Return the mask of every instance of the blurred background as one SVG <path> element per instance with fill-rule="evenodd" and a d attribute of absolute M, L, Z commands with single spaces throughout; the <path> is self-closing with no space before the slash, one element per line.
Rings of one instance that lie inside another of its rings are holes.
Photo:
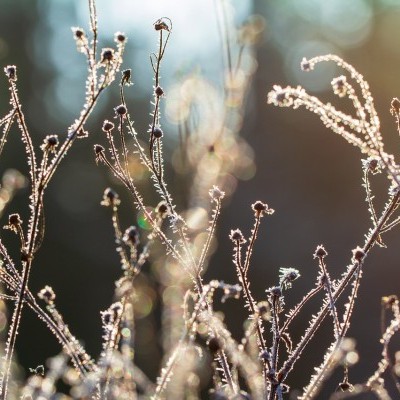
<path fill-rule="evenodd" d="M 352 248 L 363 244 L 370 222 L 363 189 L 360 153 L 324 127 L 317 117 L 303 110 L 278 109 L 266 103 L 266 95 L 274 84 L 302 86 L 325 101 L 335 101 L 330 88 L 331 79 L 343 73 L 333 64 L 320 65 L 311 73 L 301 72 L 300 62 L 303 57 L 334 53 L 351 63 L 369 82 L 380 118 L 387 151 L 397 156 L 400 143 L 394 120 L 389 111 L 391 99 L 400 95 L 398 82 L 400 58 L 397 42 L 400 35 L 400 3 L 395 0 L 333 0 L 326 2 L 315 0 L 236 1 L 226 4 L 227 18 L 237 27 L 254 14 L 261 32 L 254 53 L 245 60 L 253 78 L 237 124 L 242 138 L 229 163 L 240 165 L 226 172 L 222 185 L 229 195 L 225 201 L 218 233 L 218 248 L 211 259 L 205 278 L 237 283 L 231 255 L 230 229 L 239 228 L 248 236 L 253 222 L 250 206 L 256 199 L 267 202 L 277 212 L 263 221 L 250 272 L 253 293 L 258 300 L 265 299 L 265 289 L 277 283 L 279 267 L 297 267 L 302 275 L 285 298 L 288 307 L 293 306 L 315 282 L 318 267 L 312 256 L 317 244 L 324 244 L 329 254 L 327 262 L 332 278 L 338 277 L 349 262 Z M 103 166 L 96 166 L 92 144 L 106 142 L 101 127 L 103 120 L 113 118 L 113 107 L 119 104 L 116 82 L 102 97 L 87 126 L 91 136 L 76 143 L 48 188 L 46 199 L 46 238 L 34 262 L 30 287 L 34 294 L 48 283 L 56 290 L 58 306 L 72 330 L 95 358 L 101 351 L 101 312 L 113 302 L 114 282 L 120 274 L 119 263 L 115 249 L 109 209 L 99 206 L 103 191 L 109 185 L 119 192 L 123 201 L 121 220 L 125 226 L 141 223 L 127 195 Z M 162 70 L 162 85 L 166 94 L 164 126 L 166 159 L 173 160 L 180 141 L 173 101 L 176 85 L 185 75 L 202 76 L 208 83 L 210 103 L 221 89 L 224 78 L 224 53 L 221 41 L 217 1 L 150 0 L 146 2 L 98 0 L 100 47 L 112 46 L 114 33 L 121 30 L 129 37 L 123 67 L 132 69 L 134 84 L 126 93 L 137 131 L 145 136 L 150 120 L 153 81 L 149 56 L 157 47 L 157 36 L 153 28 L 154 21 L 166 15 L 173 21 L 173 30 Z M 70 27 L 81 26 L 88 30 L 87 2 L 75 0 L 0 0 L 0 65 L 16 64 L 18 68 L 18 87 L 29 127 L 37 146 L 47 134 L 58 134 L 62 137 L 81 109 L 84 100 L 85 58 L 77 52 Z M 382 295 L 399 294 L 398 232 L 394 230 L 384 237 L 388 249 L 375 248 L 368 257 L 349 336 L 356 338 L 360 361 L 350 371 L 350 382 L 355 383 L 366 380 L 374 371 L 380 358 L 380 305 Z M 157 377 L 161 353 L 157 297 L 157 272 L 149 265 L 144 268 L 148 288 L 145 310 L 139 311 L 136 353 L 139 364 L 151 378 Z M 17 349 L 19 361 L 27 369 L 34 368 L 59 351 L 58 343 L 31 311 L 25 309 Z M 315 365 L 323 361 L 320 349 L 330 343 L 331 326 L 328 322 L 303 358 L 288 383 L 294 388 L 302 388 Z M 23 146 L 13 129 L 2 157 L 0 173 L 12 167 L 26 174 Z M 215 306 L 225 313 L 225 320 L 236 338 L 240 338 L 245 317 L 241 300 Z M 168 170 L 167 181 L 180 206 L 184 206 L 184 170 L 172 162 Z M 27 189 L 21 189 L 2 215 L 4 225 L 9 213 L 18 211 L 27 220 Z M 379 175 L 372 181 L 378 211 L 383 206 L 387 190 L 387 179 Z M 0 81 L 0 109 L 3 116 L 8 110 L 8 85 L 4 76 Z M 299 318 L 293 337 L 298 338 L 304 330 L 306 319 Z M 11 248 L 17 242 L 10 232 L 4 231 L 1 236 Z M 327 388 L 334 388 L 342 377 L 340 370 Z M 149 205 L 157 205 L 157 198 L 149 194 Z"/>

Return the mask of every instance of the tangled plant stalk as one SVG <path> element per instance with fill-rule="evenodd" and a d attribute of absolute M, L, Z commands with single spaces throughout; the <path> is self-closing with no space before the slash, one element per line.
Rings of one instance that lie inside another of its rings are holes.
<path fill-rule="evenodd" d="M 94 145 L 95 161 L 107 168 L 126 191 L 137 211 L 143 215 L 149 228 L 147 235 L 136 226 L 123 227 L 120 217 L 121 199 L 112 187 L 105 190 L 101 204 L 110 209 L 116 251 L 121 269 L 121 276 L 115 283 L 114 298 L 108 308 L 100 313 L 103 331 L 102 350 L 98 360 L 93 359 L 72 333 L 58 309 L 54 290 L 47 285 L 35 296 L 29 288 L 29 278 L 35 256 L 41 245 L 45 232 L 44 207 L 45 191 L 61 162 L 76 140 L 88 136 L 85 125 L 101 94 L 117 77 L 127 39 L 122 32 L 115 33 L 116 48 L 104 48 L 99 54 L 96 8 L 94 0 L 89 0 L 90 36 L 81 28 L 72 28 L 78 50 L 87 58 L 86 99 L 79 116 L 69 128 L 64 139 L 49 134 L 40 147 L 40 158 L 27 125 L 17 91 L 17 67 L 10 65 L 4 68 L 10 91 L 10 108 L 0 122 L 3 134 L 0 140 L 1 152 L 13 127 L 21 134 L 29 171 L 30 193 L 30 215 L 26 225 L 18 213 L 10 214 L 5 228 L 15 234 L 19 243 L 21 262 L 15 262 L 0 239 L 0 278 L 6 291 L 0 297 L 14 305 L 3 358 L 0 391 L 0 399 L 70 399 L 200 399 L 204 389 L 212 399 L 255 399 L 280 400 L 290 393 L 289 378 L 325 319 L 332 321 L 332 344 L 322 352 L 323 361 L 310 378 L 305 377 L 305 387 L 300 399 L 314 399 L 336 366 L 344 365 L 344 378 L 332 399 L 346 398 L 371 391 L 380 399 L 390 399 L 384 377 L 388 370 L 399 394 L 399 356 L 394 363 L 388 347 L 400 324 L 399 300 L 396 296 L 385 296 L 382 301 L 382 358 L 375 371 L 365 384 L 351 385 L 347 371 L 355 359 L 354 343 L 347 336 L 367 256 L 375 245 L 384 247 L 383 235 L 400 223 L 400 168 L 393 156 L 385 151 L 378 118 L 368 84 L 356 70 L 337 56 L 329 55 L 302 61 L 302 69 L 310 72 L 319 62 L 334 62 L 349 75 L 336 77 L 332 82 L 334 94 L 349 98 L 354 108 L 355 116 L 345 113 L 309 94 L 302 88 L 275 86 L 268 96 L 268 102 L 281 107 L 305 108 L 318 115 L 326 126 L 360 149 L 368 158 L 362 162 L 366 200 L 372 224 L 364 242 L 352 250 L 349 263 L 339 278 L 332 278 L 328 268 L 328 253 L 323 245 L 318 245 L 313 256 L 319 268 L 315 283 L 292 309 L 285 312 L 285 297 L 301 273 L 294 267 L 281 268 L 277 280 L 260 299 L 252 290 L 249 276 L 253 254 L 264 217 L 272 215 L 275 211 L 263 201 L 255 201 L 249 210 L 255 218 L 248 238 L 240 229 L 232 229 L 229 237 L 233 245 L 233 265 L 237 274 L 237 282 L 205 281 L 204 275 L 215 249 L 215 236 L 224 198 L 234 191 L 227 178 L 230 173 L 251 164 L 250 148 L 238 135 L 247 91 L 254 69 L 251 56 L 263 23 L 255 17 L 236 31 L 228 21 L 224 2 L 219 9 L 222 45 L 226 68 L 226 77 L 221 94 L 199 76 L 189 75 L 173 88 L 170 96 L 176 100 L 165 108 L 179 125 L 180 142 L 177 169 L 186 172 L 188 186 L 184 200 L 189 211 L 176 202 L 168 183 L 170 178 L 163 143 L 169 139 L 160 114 L 166 97 L 160 74 L 173 34 L 172 21 L 164 16 L 153 25 L 158 40 L 156 52 L 151 54 L 150 63 L 153 73 L 152 108 L 148 133 L 137 132 L 125 93 L 131 85 L 131 69 L 123 69 L 119 82 L 119 103 L 98 128 L 100 144 Z M 152 383 L 135 361 L 136 305 L 140 301 L 141 277 L 148 261 L 162 266 L 159 281 L 165 293 L 174 286 L 175 296 L 160 296 L 164 359 L 157 379 Z M 60 342 L 63 352 L 49 361 L 47 371 L 41 366 L 31 370 L 32 376 L 22 385 L 12 384 L 12 366 L 24 304 L 36 313 Z M 215 308 L 219 301 L 218 291 L 222 292 L 221 302 L 237 300 L 248 314 L 242 338 L 235 339 Z M 376 211 L 370 177 L 384 170 L 389 180 L 388 199 L 382 210 Z M 293 322 L 310 302 L 320 295 L 320 310 L 309 319 L 308 327 L 296 343 L 293 339 Z M 190 223 L 190 211 L 199 205 L 209 219 L 203 226 Z M 140 166 L 149 176 L 147 184 L 158 200 L 148 200 L 137 172 Z M 11 195 L 25 184 L 25 180 L 12 171 L 14 184 L 2 185 Z M 400 100 L 394 99 L 390 108 L 399 128 Z M 68 387 L 69 395 L 57 394 L 57 385 L 62 380 Z M 199 122 L 189 112 L 201 109 L 208 117 Z M 347 288 L 349 295 L 343 311 L 338 301 Z M 198 366 L 211 371 L 211 378 L 207 382 Z M 157 250 L 157 241 L 163 248 L 161 253 Z M 235 160 L 240 153 L 242 165 Z M 176 93 L 189 93 L 180 98 Z M 388 309 L 393 315 L 387 320 Z"/>

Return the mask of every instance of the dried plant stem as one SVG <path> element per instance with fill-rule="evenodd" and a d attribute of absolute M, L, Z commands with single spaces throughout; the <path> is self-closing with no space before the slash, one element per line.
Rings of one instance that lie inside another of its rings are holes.
<path fill-rule="evenodd" d="M 11 102 L 15 110 L 18 119 L 18 123 L 21 131 L 26 148 L 28 160 L 28 164 L 30 172 L 32 193 L 33 199 L 35 199 L 36 193 L 35 187 L 37 179 L 36 177 L 37 169 L 35 153 L 29 132 L 25 122 L 25 118 L 23 113 L 21 107 L 17 91 L 16 84 L 13 80 L 9 79 L 11 96 Z"/>
<path fill-rule="evenodd" d="M 334 326 L 335 336 L 339 336 L 340 327 L 336 310 L 335 303 L 332 292 L 332 283 L 325 264 L 324 257 L 318 257 L 319 259 L 319 265 L 321 269 L 323 281 L 324 281 L 324 287 L 328 295 L 329 302 L 332 316 L 334 321 Z"/>
<path fill-rule="evenodd" d="M 246 300 L 246 304 L 250 311 L 250 318 L 254 319 L 255 330 L 257 337 L 257 342 L 260 349 L 261 354 L 265 355 L 268 351 L 265 340 L 263 334 L 262 322 L 260 317 L 250 290 L 247 275 L 248 264 L 247 269 L 242 265 L 241 258 L 241 245 L 239 239 L 236 242 L 236 248 L 235 263 L 236 263 L 239 276 L 239 279 L 242 284 L 244 296 Z M 263 367 L 263 371 L 265 386 L 265 393 L 267 393 L 268 373 L 271 369 L 273 364 L 271 365 L 267 358 L 262 357 Z M 254 228 L 252 238 L 250 242 L 249 247 L 254 243 L 256 231 Z M 250 259 L 251 252 L 248 248 L 246 259 L 246 261 Z M 259 225 L 260 217 L 256 219 Z"/>
<path fill-rule="evenodd" d="M 2 152 L 5 144 L 7 140 L 8 134 L 14 121 L 15 116 L 17 112 L 14 108 L 7 116 L 0 121 L 0 127 L 6 121 L 5 126 L 3 129 L 3 136 L 1 137 L 0 144 L 0 156 Z"/>
<path fill-rule="evenodd" d="M 205 244 L 204 245 L 199 260 L 197 264 L 196 275 L 201 276 L 203 266 L 208 253 L 210 248 L 211 242 L 214 236 L 216 228 L 218 216 L 219 216 L 221 208 L 221 200 L 217 198 L 216 203 L 216 207 L 214 213 L 213 211 L 214 216 L 212 219 L 211 223 Z"/>
<path fill-rule="evenodd" d="M 43 186 L 46 187 L 54 174 L 61 161 L 66 155 L 68 151 L 72 146 L 77 137 L 78 133 L 83 127 L 94 108 L 100 95 L 106 87 L 100 87 L 98 91 L 89 104 L 85 107 L 83 112 L 74 126 L 73 130 L 67 134 L 68 136 L 52 160 L 46 171 L 45 175 L 44 173 L 45 178 L 43 182 Z"/>
<path fill-rule="evenodd" d="M 82 129 L 103 90 L 111 83 L 108 75 L 112 72 L 107 65 L 103 81 L 96 93 L 88 99 L 78 120 L 76 121 L 72 130 L 55 156 L 47 169 L 43 169 L 38 180 L 35 153 L 19 102 L 16 86 L 14 81 L 10 79 L 11 102 L 14 106 L 27 151 L 29 168 L 32 181 L 31 183 L 32 213 L 30 220 L 29 229 L 26 246 L 21 249 L 24 257 L 21 284 L 12 318 L 12 323 L 8 335 L 3 372 L 0 387 L 0 399 L 5 400 L 6 398 L 12 360 L 25 297 L 27 290 L 32 263 L 37 246 L 38 233 L 42 231 L 39 227 L 40 222 L 43 217 L 43 198 L 45 189 L 62 159 L 66 154 Z M 89 0 L 90 15 L 92 27 L 96 27 L 96 22 L 95 7 L 93 0 Z M 90 64 L 88 82 L 91 82 L 90 74 L 96 74 L 96 65 L 94 61 L 95 52 L 89 58 Z M 44 156 L 43 163 L 47 163 L 46 155 Z M 120 65 L 118 64 L 113 68 L 117 69 Z"/>
<path fill-rule="evenodd" d="M 324 305 L 313 320 L 312 324 L 282 367 L 279 372 L 279 382 L 285 381 L 294 364 L 299 358 L 302 352 L 311 339 L 330 310 L 330 302 Z M 380 218 L 378 223 L 371 232 L 366 241 L 362 250 L 366 256 L 378 239 L 382 229 L 396 208 L 397 208 L 400 197 L 400 192 L 398 192 L 394 195 L 393 195 L 385 207 Z M 354 262 L 349 267 L 347 271 L 339 282 L 333 294 L 333 301 L 336 302 L 339 297 L 351 281 L 358 269 L 361 269 L 363 265 L 365 257 L 359 262 Z"/>
<path fill-rule="evenodd" d="M 308 301 L 312 299 L 317 293 L 323 289 L 323 285 L 320 285 L 315 288 L 309 291 L 303 298 L 294 308 L 294 309 L 289 312 L 288 317 L 283 324 L 282 328 L 280 330 L 280 334 L 281 334 L 288 330 L 289 327 L 291 323 L 294 319 L 299 313 L 300 311 Z"/>

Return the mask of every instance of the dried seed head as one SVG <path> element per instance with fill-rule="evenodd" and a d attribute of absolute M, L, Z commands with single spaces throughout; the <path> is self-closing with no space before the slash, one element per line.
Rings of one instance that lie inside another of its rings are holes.
<path fill-rule="evenodd" d="M 170 30 L 170 28 L 165 20 L 166 19 L 160 18 L 154 23 L 154 27 L 156 31 L 165 30 L 169 32 Z"/>
<path fill-rule="evenodd" d="M 17 213 L 13 213 L 15 214 L 10 214 L 9 217 L 8 225 L 6 225 L 5 224 L 4 229 L 8 229 L 16 233 L 18 233 L 18 230 L 20 226 L 21 226 L 23 222 L 19 214 Z"/>
<path fill-rule="evenodd" d="M 9 65 L 4 68 L 4 71 L 8 79 L 12 81 L 17 81 L 17 69 L 15 65 Z"/>
<path fill-rule="evenodd" d="M 389 308 L 398 301 L 398 297 L 395 295 L 388 295 L 390 296 L 386 296 L 382 297 L 381 301 L 382 305 L 383 305 L 387 308 Z"/>
<path fill-rule="evenodd" d="M 234 229 L 236 230 L 231 230 L 229 237 L 235 244 L 244 244 L 246 241 L 240 229 Z"/>
<path fill-rule="evenodd" d="M 307 72 L 312 70 L 313 69 L 309 61 L 304 57 L 303 58 L 301 62 L 301 68 L 302 70 Z"/>
<path fill-rule="evenodd" d="M 397 98 L 393 98 L 391 104 L 391 108 L 390 110 L 392 115 L 396 115 L 399 116 L 400 112 L 400 100 Z"/>
<path fill-rule="evenodd" d="M 280 283 L 281 287 L 285 288 L 289 288 L 292 286 L 292 282 L 299 278 L 300 274 L 298 270 L 294 268 L 280 268 L 279 273 L 280 271 Z"/>
<path fill-rule="evenodd" d="M 215 337 L 214 337 L 210 339 L 208 343 L 208 348 L 212 354 L 214 354 L 218 352 L 221 348 L 221 345 L 219 339 Z"/>
<path fill-rule="evenodd" d="M 97 144 L 95 145 L 94 146 L 94 150 L 96 155 L 100 155 L 99 154 L 104 152 L 105 150 L 103 146 Z"/>
<path fill-rule="evenodd" d="M 268 95 L 267 100 L 269 104 L 273 104 L 280 107 L 288 107 L 292 105 L 293 103 L 293 99 L 288 92 L 289 88 L 282 88 L 282 87 L 278 85 L 274 85 L 273 90 L 268 93 Z"/>
<path fill-rule="evenodd" d="M 256 201 L 256 202 L 251 205 L 253 206 L 251 206 L 254 212 L 256 217 L 262 217 L 266 214 L 268 214 L 270 215 L 274 213 L 274 210 L 269 208 L 268 209 L 268 205 L 260 201 Z"/>
<path fill-rule="evenodd" d="M 73 27 L 70 29 L 72 29 L 74 36 L 77 39 L 82 39 L 85 35 L 85 33 L 83 29 L 79 27 Z"/>
<path fill-rule="evenodd" d="M 138 229 L 134 226 L 129 226 L 125 231 L 122 239 L 124 243 L 130 246 L 137 246 L 139 243 L 139 234 Z"/>
<path fill-rule="evenodd" d="M 346 380 L 345 380 L 338 385 L 341 391 L 346 392 L 344 391 L 349 391 L 349 392 L 353 391 L 354 388 L 352 384 L 351 384 Z"/>
<path fill-rule="evenodd" d="M 122 104 L 114 108 L 114 110 L 117 116 L 124 116 L 127 112 L 127 111 L 126 107 Z"/>
<path fill-rule="evenodd" d="M 327 254 L 328 254 L 323 245 L 318 245 L 314 253 L 314 258 L 323 258 L 327 256 Z"/>
<path fill-rule="evenodd" d="M 58 136 L 56 135 L 49 135 L 47 136 L 46 136 L 43 143 L 40 148 L 44 151 L 54 152 L 52 153 L 54 153 L 59 143 Z"/>
<path fill-rule="evenodd" d="M 122 32 L 116 32 L 114 36 L 114 39 L 116 43 L 122 43 L 126 42 L 127 39 L 125 34 Z"/>
<path fill-rule="evenodd" d="M 77 139 L 82 139 L 88 137 L 89 134 L 88 131 L 82 128 L 78 128 L 80 129 L 78 130 L 76 135 Z"/>
<path fill-rule="evenodd" d="M 131 78 L 131 69 L 125 69 L 127 70 L 123 70 L 122 73 L 121 85 L 125 84 L 125 85 L 129 86 L 132 85 Z"/>
<path fill-rule="evenodd" d="M 23 221 L 18 213 L 13 214 L 9 215 L 9 224 L 14 226 L 21 225 Z"/>
<path fill-rule="evenodd" d="M 384 166 L 380 159 L 376 157 L 372 156 L 366 159 L 362 159 L 362 163 L 363 169 L 370 172 L 374 175 L 380 173 L 384 167 Z"/>
<path fill-rule="evenodd" d="M 105 310 L 100 312 L 102 321 L 104 326 L 106 326 L 111 325 L 114 321 L 113 322 L 114 313 L 109 310 Z"/>
<path fill-rule="evenodd" d="M 165 201 L 161 201 L 157 206 L 155 210 L 155 211 L 158 216 L 159 217 L 163 219 L 168 215 L 169 211 L 169 209 L 167 204 Z"/>
<path fill-rule="evenodd" d="M 357 248 L 352 250 L 353 258 L 352 256 L 352 261 L 355 262 L 359 263 L 364 260 L 365 254 L 364 250 L 360 247 L 358 246 Z"/>
<path fill-rule="evenodd" d="M 164 93 L 163 89 L 159 86 L 158 85 L 155 89 L 155 93 L 157 97 L 161 97 Z"/>
<path fill-rule="evenodd" d="M 108 133 L 112 131 L 114 128 L 114 123 L 108 120 L 105 120 L 103 123 L 102 129 L 104 132 L 108 132 Z"/>
<path fill-rule="evenodd" d="M 219 201 L 223 199 L 226 193 L 219 189 L 219 187 L 214 185 L 209 191 L 209 194 L 212 200 L 217 201 Z"/>
<path fill-rule="evenodd" d="M 42 288 L 38 294 L 38 297 L 43 300 L 48 304 L 53 303 L 56 297 L 56 296 L 52 287 L 46 285 L 43 289 Z"/>
<path fill-rule="evenodd" d="M 113 189 L 109 188 L 106 188 L 103 195 L 103 199 L 100 204 L 106 206 L 116 206 L 120 204 L 119 196 Z"/>
<path fill-rule="evenodd" d="M 266 290 L 266 292 L 270 294 L 272 298 L 278 298 L 282 296 L 282 291 L 280 286 L 274 286 L 276 287 L 272 287 Z"/>
<path fill-rule="evenodd" d="M 114 57 L 114 49 L 110 48 L 103 48 L 101 54 L 101 62 L 104 63 L 108 63 L 112 61 Z"/>
<path fill-rule="evenodd" d="M 163 136 L 163 132 L 161 128 L 158 127 L 154 127 L 153 131 L 152 132 L 155 138 L 159 139 L 160 138 Z"/>
<path fill-rule="evenodd" d="M 347 82 L 346 77 L 342 75 L 332 80 L 331 84 L 333 88 L 334 93 L 340 97 L 344 97 L 347 93 L 348 88 L 346 84 Z"/>

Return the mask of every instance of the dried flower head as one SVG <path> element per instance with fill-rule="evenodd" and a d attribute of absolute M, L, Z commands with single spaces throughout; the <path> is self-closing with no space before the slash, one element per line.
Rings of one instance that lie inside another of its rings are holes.
<path fill-rule="evenodd" d="M 358 247 L 352 250 L 352 262 L 355 262 L 360 263 L 364 258 L 366 254 L 362 248 L 358 246 Z"/>
<path fill-rule="evenodd" d="M 77 47 L 77 50 L 82 53 L 86 51 L 88 47 L 88 40 L 86 36 L 85 32 L 82 28 L 78 27 L 72 27 L 71 30 L 72 30 Z"/>
<path fill-rule="evenodd" d="M 390 111 L 392 115 L 399 116 L 400 112 L 400 100 L 397 98 L 393 98 L 391 102 L 391 106 Z"/>
<path fill-rule="evenodd" d="M 139 243 L 139 232 L 136 226 L 129 226 L 125 231 L 122 239 L 124 243 L 130 246 L 137 246 Z"/>
<path fill-rule="evenodd" d="M 157 206 L 155 209 L 155 211 L 158 217 L 163 219 L 168 215 L 169 211 L 169 209 L 167 204 L 165 201 L 161 201 Z"/>
<path fill-rule="evenodd" d="M 300 274 L 298 270 L 294 268 L 288 267 L 290 268 L 281 268 L 279 269 L 280 277 L 279 275 L 279 280 L 281 287 L 286 289 L 291 287 L 292 286 L 292 282 L 300 277 Z"/>
<path fill-rule="evenodd" d="M 100 313 L 102 322 L 104 327 L 108 327 L 108 326 L 113 324 L 114 320 L 114 313 L 108 309 L 104 311 L 101 311 Z"/>
<path fill-rule="evenodd" d="M 332 80 L 331 84 L 333 88 L 334 93 L 340 97 L 344 97 L 347 93 L 348 88 L 347 83 L 346 77 L 342 75 Z"/>
<path fill-rule="evenodd" d="M 103 146 L 96 144 L 95 146 L 94 144 L 95 159 L 97 164 L 100 161 L 101 157 L 101 155 L 104 155 L 105 150 Z"/>
<path fill-rule="evenodd" d="M 16 233 L 18 233 L 18 229 L 19 229 L 23 222 L 19 214 L 17 213 L 13 213 L 15 214 L 10 214 L 9 217 L 8 225 L 6 225 L 5 224 L 4 229 L 8 229 Z"/>
<path fill-rule="evenodd" d="M 307 72 L 312 70 L 313 68 L 313 67 L 308 60 L 304 57 L 303 58 L 300 65 L 302 70 Z"/>
<path fill-rule="evenodd" d="M 81 127 L 82 128 L 79 128 L 76 134 L 77 139 L 82 139 L 87 138 L 89 134 L 87 130 L 86 130 Z"/>
<path fill-rule="evenodd" d="M 285 89 L 278 85 L 274 85 L 273 90 L 268 93 L 268 95 L 267 100 L 269 104 L 273 104 L 280 107 L 288 107 L 292 105 L 293 104 L 293 100 L 289 93 L 287 89 Z"/>
<path fill-rule="evenodd" d="M 169 32 L 170 31 L 170 27 L 167 22 L 167 19 L 170 24 L 170 22 L 168 19 L 164 18 L 159 18 L 154 24 L 154 28 L 156 31 L 165 30 Z"/>
<path fill-rule="evenodd" d="M 323 245 L 318 245 L 314 253 L 314 258 L 323 258 L 327 256 L 328 254 L 326 250 Z"/>
<path fill-rule="evenodd" d="M 132 75 L 131 69 L 125 69 L 127 70 L 123 70 L 122 73 L 121 85 L 125 85 L 128 86 L 132 85 L 131 79 L 131 75 Z"/>
<path fill-rule="evenodd" d="M 49 304 L 53 303 L 56 297 L 56 296 L 53 289 L 49 286 L 47 284 L 44 288 L 39 291 L 38 296 L 39 298 L 43 300 L 48 304 Z"/>
<path fill-rule="evenodd" d="M 343 392 L 352 392 L 354 390 L 354 386 L 346 379 L 338 385 L 339 389 Z"/>
<path fill-rule="evenodd" d="M 117 44 L 120 43 L 126 43 L 127 39 L 125 34 L 122 32 L 116 32 L 114 36 L 114 40 Z"/>
<path fill-rule="evenodd" d="M 105 64 L 110 63 L 114 58 L 114 49 L 110 48 L 103 48 L 101 54 L 101 62 Z"/>
<path fill-rule="evenodd" d="M 159 139 L 160 138 L 163 136 L 163 132 L 161 128 L 159 127 L 154 127 L 153 131 L 152 132 L 155 138 Z"/>
<path fill-rule="evenodd" d="M 209 194 L 212 200 L 217 201 L 221 201 L 225 196 L 225 192 L 224 192 L 218 188 L 220 187 L 214 185 L 209 191 Z"/>
<path fill-rule="evenodd" d="M 268 214 L 270 215 L 274 213 L 274 210 L 269 208 L 267 204 L 260 201 L 256 201 L 256 202 L 251 205 L 253 206 L 251 206 L 257 217 L 262 217 L 266 214 Z"/>
<path fill-rule="evenodd" d="M 265 291 L 272 297 L 270 298 L 280 298 L 282 295 L 282 290 L 280 286 L 276 286 L 274 287 L 269 288 Z"/>
<path fill-rule="evenodd" d="M 109 188 L 106 188 L 103 195 L 103 199 L 100 204 L 104 206 L 113 206 L 111 207 L 118 206 L 120 203 L 119 196 L 113 189 Z"/>
<path fill-rule="evenodd" d="M 384 166 L 379 158 L 372 156 L 365 159 L 361 159 L 362 163 L 363 169 L 368 171 L 372 173 L 374 175 L 380 173 L 384 167 Z"/>
<path fill-rule="evenodd" d="M 127 109 L 125 105 L 121 104 L 114 108 L 114 110 L 117 116 L 125 116 L 126 112 L 127 114 Z"/>
<path fill-rule="evenodd" d="M 108 133 L 112 131 L 114 128 L 114 123 L 108 120 L 105 120 L 103 123 L 102 129 L 104 132 L 108 132 Z"/>
<path fill-rule="evenodd" d="M 44 140 L 44 141 L 40 148 L 44 151 L 50 152 L 54 153 L 59 143 L 59 140 L 57 135 L 48 135 Z"/>
<path fill-rule="evenodd" d="M 221 349 L 221 345 L 219 339 L 215 337 L 211 337 L 208 343 L 208 348 L 212 355 L 216 353 Z"/>
<path fill-rule="evenodd" d="M 4 71 L 8 79 L 12 81 L 17 81 L 17 69 L 15 65 L 9 65 L 4 68 Z"/>
<path fill-rule="evenodd" d="M 82 39 L 85 35 L 85 33 L 83 29 L 79 27 L 72 27 L 71 29 L 73 32 L 75 38 L 78 39 Z"/>
<path fill-rule="evenodd" d="M 246 241 L 240 229 L 234 229 L 236 230 L 231 230 L 229 237 L 235 244 L 244 244 Z"/>
<path fill-rule="evenodd" d="M 164 93 L 163 89 L 159 86 L 158 85 L 155 89 L 155 93 L 157 97 L 161 97 Z"/>

